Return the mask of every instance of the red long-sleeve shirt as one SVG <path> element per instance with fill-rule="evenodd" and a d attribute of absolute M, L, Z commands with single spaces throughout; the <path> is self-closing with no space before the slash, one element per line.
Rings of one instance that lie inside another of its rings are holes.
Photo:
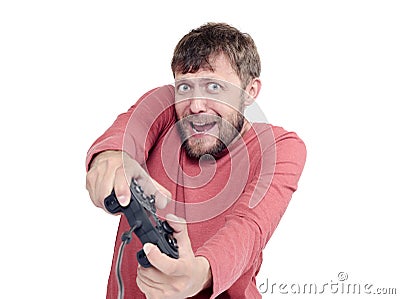
<path fill-rule="evenodd" d="M 263 123 L 253 123 L 250 130 L 216 159 L 193 160 L 186 155 L 175 127 L 176 119 L 174 108 L 174 90 L 172 86 L 164 86 L 148 92 L 133 106 L 126 113 L 120 114 L 112 126 L 89 148 L 87 159 L 87 167 L 95 154 L 105 150 L 123 150 L 127 152 L 146 168 L 152 177 L 171 192 L 173 200 L 160 214 L 174 213 L 188 222 L 188 231 L 195 256 L 205 256 L 210 263 L 213 279 L 212 288 L 204 290 L 193 298 L 261 298 L 257 288 L 255 279 L 262 262 L 262 251 L 278 224 L 295 190 L 305 163 L 306 153 L 305 145 L 295 133 L 286 131 L 282 128 Z M 138 239 L 134 239 L 125 249 L 122 266 L 122 276 L 124 283 L 126 298 L 145 298 L 136 285 L 136 274 L 137 266 L 136 253 L 142 246 Z M 107 298 L 117 298 L 118 286 L 114 270 L 122 233 L 130 229 L 125 217 L 121 217 L 116 241 L 113 261 L 108 284 Z"/>

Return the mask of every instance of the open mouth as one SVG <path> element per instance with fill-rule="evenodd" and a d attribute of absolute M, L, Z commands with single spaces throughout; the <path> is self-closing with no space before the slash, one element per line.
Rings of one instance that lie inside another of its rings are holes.
<path fill-rule="evenodd" d="M 214 122 L 207 122 L 209 123 L 201 122 L 190 122 L 190 124 L 195 133 L 200 133 L 206 133 L 206 132 L 211 130 L 216 124 L 215 120 Z"/>

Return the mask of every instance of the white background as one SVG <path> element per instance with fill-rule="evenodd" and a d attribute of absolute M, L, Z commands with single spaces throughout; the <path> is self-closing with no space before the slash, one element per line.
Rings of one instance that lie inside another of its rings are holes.
<path fill-rule="evenodd" d="M 399 156 L 400 46 L 400 10 L 398 1 L 202 1 L 85 1 L 1 1 L 0 3 L 0 48 L 1 212 L 0 298 L 104 298 L 118 219 L 92 206 L 85 188 L 85 154 L 92 142 L 108 127 L 118 114 L 129 108 L 139 96 L 151 88 L 173 82 L 169 65 L 175 43 L 188 31 L 208 21 L 223 21 L 251 34 L 257 43 L 262 60 L 263 87 L 258 103 L 271 123 L 297 132 L 307 145 L 308 158 L 299 186 L 283 219 L 264 252 L 265 259 L 258 279 L 259 283 L 324 283 L 337 282 L 337 274 L 342 271 L 348 274 L 348 282 L 373 284 L 378 287 L 396 287 L 399 294 L 399 182 L 400 160 Z M 265 297 L 273 297 L 279 294 L 275 286 L 274 294 L 269 290 Z"/>

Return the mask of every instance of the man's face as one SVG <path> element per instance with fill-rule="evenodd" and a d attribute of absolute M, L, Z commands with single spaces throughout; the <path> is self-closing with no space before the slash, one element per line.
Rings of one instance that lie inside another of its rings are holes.
<path fill-rule="evenodd" d="M 195 73 L 179 74 L 175 74 L 175 108 L 178 119 L 178 128 L 185 148 L 189 156 L 198 159 L 202 156 L 207 154 L 215 156 L 222 151 L 239 136 L 244 134 L 247 129 L 247 123 L 243 115 L 244 109 L 244 92 L 240 87 L 242 83 L 225 56 L 221 55 L 212 60 L 213 71 L 202 69 Z"/>

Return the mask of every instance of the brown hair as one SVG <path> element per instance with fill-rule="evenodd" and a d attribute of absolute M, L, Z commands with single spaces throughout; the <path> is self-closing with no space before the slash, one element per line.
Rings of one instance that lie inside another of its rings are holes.
<path fill-rule="evenodd" d="M 225 23 L 207 23 L 197 28 L 192 30 L 179 41 L 175 48 L 171 63 L 171 67 L 173 74 L 180 73 L 184 74 L 189 73 L 195 73 L 201 68 L 207 69 L 213 71 L 210 60 L 220 54 L 225 54 L 229 60 L 233 69 L 241 80 L 244 88 L 252 79 L 260 76 L 261 68 L 261 64 L 257 49 L 253 40 L 249 34 L 243 33 L 237 29 Z"/>

